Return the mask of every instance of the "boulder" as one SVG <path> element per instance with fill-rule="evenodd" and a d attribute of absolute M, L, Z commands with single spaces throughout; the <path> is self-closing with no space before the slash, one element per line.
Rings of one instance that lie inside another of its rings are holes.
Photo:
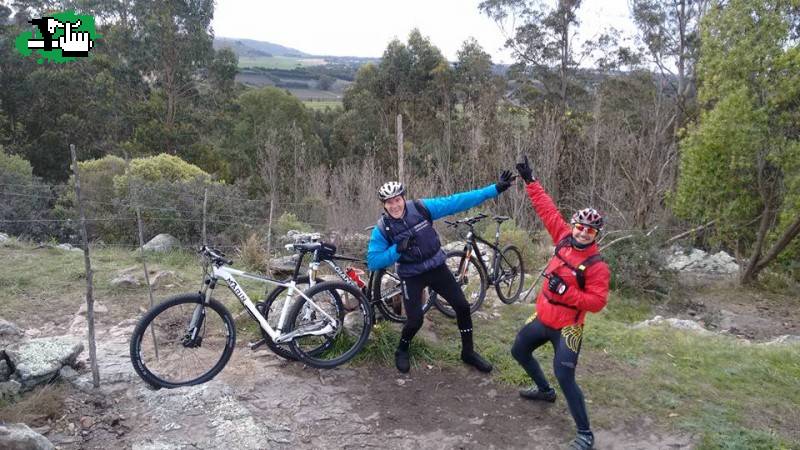
<path fill-rule="evenodd" d="M 42 435 L 32 430 L 26 425 L 22 423 L 0 423 L 0 448 L 8 450 L 50 450 L 55 448 L 53 444 Z"/>
<path fill-rule="evenodd" d="M 99 302 L 95 301 L 93 308 L 95 314 L 104 314 L 108 313 L 108 308 L 104 305 Z M 78 315 L 87 315 L 87 307 L 86 302 L 82 303 L 77 312 Z"/>
<path fill-rule="evenodd" d="M 154 251 L 159 252 L 167 252 L 172 250 L 178 247 L 180 243 L 178 239 L 168 234 L 159 234 L 152 239 L 146 244 L 142 247 L 146 250 Z"/>
<path fill-rule="evenodd" d="M 161 288 L 181 281 L 177 275 L 174 271 L 158 271 L 150 280 L 151 286 L 155 289 Z"/>
<path fill-rule="evenodd" d="M 83 343 L 75 337 L 67 336 L 60 337 L 42 338 L 12 344 L 5 349 L 8 358 L 15 369 L 14 378 L 20 382 L 23 390 L 29 390 L 35 385 L 48 382 L 54 378 L 62 367 L 66 365 L 73 365 L 77 357 L 84 349 Z"/>
<path fill-rule="evenodd" d="M 632 326 L 632 328 L 636 329 L 653 326 L 664 324 L 674 328 L 692 331 L 702 334 L 709 334 L 713 332 L 707 330 L 698 322 L 691 320 L 685 320 L 673 318 L 664 319 L 662 316 L 658 315 L 652 319 L 646 320 Z"/>
<path fill-rule="evenodd" d="M 120 275 L 113 279 L 112 279 L 110 283 L 112 287 L 119 288 L 134 288 L 139 286 L 140 284 L 139 280 L 135 276 L 128 274 L 123 274 L 125 275 Z"/>
<path fill-rule="evenodd" d="M 72 245 L 67 243 L 63 243 L 56 246 L 56 248 L 66 251 L 73 251 L 80 252 L 84 251 L 81 248 L 72 246 Z"/>
<path fill-rule="evenodd" d="M 0 318 L 0 336 L 22 336 L 23 333 L 22 330 L 13 323 Z"/>
<path fill-rule="evenodd" d="M 9 236 L 8 235 L 4 233 L 0 233 L 0 243 L 4 242 L 9 240 Z"/>
<path fill-rule="evenodd" d="M 671 254 L 666 257 L 666 268 L 679 271 L 690 271 L 723 274 L 729 274 L 738 272 L 739 267 L 735 259 L 723 251 L 711 255 L 704 251 L 699 249 L 691 249 L 688 254 L 683 249 L 673 246 L 671 249 Z"/>
<path fill-rule="evenodd" d="M 291 276 L 295 268 L 297 259 L 297 255 L 290 255 L 281 257 L 274 258 L 269 261 L 269 267 L 274 277 L 281 278 Z M 301 272 L 305 268 L 301 265 Z"/>
<path fill-rule="evenodd" d="M 6 360 L 5 361 L 4 352 L 0 352 L 0 382 L 4 382 L 9 379 L 12 372 L 11 368 Z"/>
<path fill-rule="evenodd" d="M 19 394 L 21 386 L 19 382 L 12 380 L 0 382 L 0 400 L 3 400 L 15 397 Z"/>
<path fill-rule="evenodd" d="M 783 345 L 800 344 L 800 336 L 794 335 L 782 335 L 777 337 L 770 341 L 764 343 L 764 345 Z"/>

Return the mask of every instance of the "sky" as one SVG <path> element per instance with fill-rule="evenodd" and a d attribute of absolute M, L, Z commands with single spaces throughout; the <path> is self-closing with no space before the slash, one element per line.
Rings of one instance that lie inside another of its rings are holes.
<path fill-rule="evenodd" d="M 502 48 L 505 38 L 497 24 L 478 10 L 479 0 L 411 0 L 396 1 L 376 0 L 265 0 L 261 1 L 229 0 L 217 0 L 212 26 L 216 36 L 262 40 L 289 47 L 314 55 L 380 57 L 390 41 L 395 38 L 405 42 L 411 30 L 416 27 L 451 61 L 457 60 L 456 53 L 467 38 L 474 36 L 487 53 L 491 54 L 495 63 L 507 64 L 513 62 L 510 52 Z M 627 0 L 584 0 L 579 13 L 580 26 L 579 33 L 581 39 L 591 37 L 611 26 L 632 36 L 636 28 L 630 19 Z"/>

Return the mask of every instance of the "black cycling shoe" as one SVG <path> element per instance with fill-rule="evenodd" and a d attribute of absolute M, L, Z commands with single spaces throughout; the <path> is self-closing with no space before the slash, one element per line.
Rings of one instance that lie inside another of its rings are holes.
<path fill-rule="evenodd" d="M 408 351 L 396 350 L 395 355 L 395 361 L 396 367 L 400 372 L 404 373 L 408 373 L 410 369 L 410 364 L 409 355 Z"/>
<path fill-rule="evenodd" d="M 594 439 L 594 435 L 588 434 L 578 433 L 575 439 L 571 442 L 567 448 L 570 450 L 588 450 L 593 449 Z"/>
<path fill-rule="evenodd" d="M 540 391 L 537 387 L 533 387 L 528 389 L 522 389 L 519 391 L 519 395 L 524 398 L 532 400 L 546 401 L 551 403 L 555 402 L 556 398 L 556 391 L 552 388 L 548 391 Z"/>
<path fill-rule="evenodd" d="M 492 364 L 487 361 L 476 352 L 472 351 L 471 353 L 465 354 L 462 353 L 461 360 L 467 364 L 471 365 L 481 372 L 487 373 L 491 372 L 493 368 Z"/>

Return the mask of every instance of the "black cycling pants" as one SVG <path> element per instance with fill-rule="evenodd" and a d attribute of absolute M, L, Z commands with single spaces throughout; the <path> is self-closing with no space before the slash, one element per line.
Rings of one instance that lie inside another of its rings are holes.
<path fill-rule="evenodd" d="M 422 292 L 425 287 L 432 289 L 449 303 L 455 312 L 459 329 L 463 335 L 469 331 L 469 343 L 471 347 L 471 340 L 472 322 L 470 312 L 470 308 L 461 288 L 445 263 L 440 266 L 418 275 L 403 279 L 404 291 L 404 303 L 407 319 L 402 331 L 402 338 L 407 344 L 422 326 L 424 313 L 422 307 Z M 473 350 L 469 348 L 463 350 Z"/>
<path fill-rule="evenodd" d="M 563 392 L 571 414 L 577 426 L 578 431 L 590 431 L 590 426 L 582 392 L 575 380 L 575 373 L 582 340 L 583 325 L 574 325 L 558 329 L 554 329 L 542 324 L 537 318 L 520 329 L 511 350 L 512 355 L 524 369 L 535 383 L 540 391 L 550 390 L 551 388 L 532 352 L 549 340 L 553 346 L 554 350 L 553 366 L 555 375 Z"/>

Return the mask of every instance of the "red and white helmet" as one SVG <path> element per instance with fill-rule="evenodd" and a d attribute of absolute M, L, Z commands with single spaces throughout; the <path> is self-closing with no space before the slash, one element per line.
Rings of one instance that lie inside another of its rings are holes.
<path fill-rule="evenodd" d="M 604 218 L 598 211 L 593 208 L 585 208 L 574 213 L 571 219 L 570 223 L 573 224 L 579 223 L 594 228 L 598 230 L 602 230 L 604 226 Z"/>

